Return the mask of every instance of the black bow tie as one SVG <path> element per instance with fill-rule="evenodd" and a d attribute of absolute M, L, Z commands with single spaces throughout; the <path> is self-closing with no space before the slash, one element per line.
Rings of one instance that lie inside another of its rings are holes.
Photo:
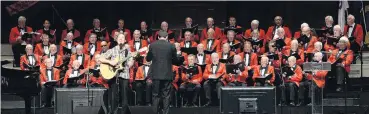
<path fill-rule="evenodd" d="M 51 67 L 50 70 L 48 67 L 47 71 L 52 71 Z"/>
<path fill-rule="evenodd" d="M 77 55 L 77 57 L 82 57 L 82 55 Z"/>
<path fill-rule="evenodd" d="M 262 69 L 266 69 L 266 67 L 262 67 Z"/>
<path fill-rule="evenodd" d="M 223 53 L 223 55 L 228 55 L 228 53 Z"/>
<path fill-rule="evenodd" d="M 31 56 L 33 56 L 33 53 L 32 55 L 28 55 L 28 57 Z"/>
<path fill-rule="evenodd" d="M 208 39 L 208 41 L 213 41 L 215 39 Z"/>
<path fill-rule="evenodd" d="M 203 56 L 205 54 L 198 54 L 199 56 Z"/>
<path fill-rule="evenodd" d="M 251 53 L 249 52 L 244 52 L 246 54 L 244 55 L 249 54 Z"/>
<path fill-rule="evenodd" d="M 141 41 L 135 41 L 135 43 L 139 43 Z"/>
<path fill-rule="evenodd" d="M 48 48 L 48 45 L 43 45 L 43 47 L 47 46 Z"/>
<path fill-rule="evenodd" d="M 212 64 L 212 66 L 218 66 L 218 64 Z"/>
<path fill-rule="evenodd" d="M 67 41 L 67 43 L 72 43 L 72 41 Z"/>
<path fill-rule="evenodd" d="M 349 28 L 352 28 L 354 26 L 349 26 Z"/>

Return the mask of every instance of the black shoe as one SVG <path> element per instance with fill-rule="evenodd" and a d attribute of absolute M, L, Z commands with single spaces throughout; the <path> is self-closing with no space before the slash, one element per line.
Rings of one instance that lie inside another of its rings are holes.
<path fill-rule="evenodd" d="M 199 107 L 195 104 L 197 103 L 191 103 L 191 106 L 194 107 Z"/>
<path fill-rule="evenodd" d="M 298 106 L 304 106 L 306 104 L 303 102 L 301 102 L 296 105 Z"/>
<path fill-rule="evenodd" d="M 312 103 L 310 103 L 306 105 L 311 106 L 312 106 Z"/>
<path fill-rule="evenodd" d="M 211 105 L 211 102 L 209 101 L 203 106 L 206 107 L 207 107 Z"/>
<path fill-rule="evenodd" d="M 175 107 L 173 105 L 169 105 L 170 108 Z"/>
<path fill-rule="evenodd" d="M 152 106 L 151 103 L 147 103 L 147 106 Z"/>
<path fill-rule="evenodd" d="M 190 105 L 189 103 L 186 103 L 182 106 L 187 107 L 191 106 Z"/>
<path fill-rule="evenodd" d="M 42 107 L 45 108 L 51 108 L 51 104 L 43 104 Z"/>
<path fill-rule="evenodd" d="M 339 87 L 335 90 L 338 92 L 342 92 L 342 89 L 343 88 Z"/>
<path fill-rule="evenodd" d="M 291 101 L 290 106 L 296 106 L 294 102 L 292 102 Z"/>

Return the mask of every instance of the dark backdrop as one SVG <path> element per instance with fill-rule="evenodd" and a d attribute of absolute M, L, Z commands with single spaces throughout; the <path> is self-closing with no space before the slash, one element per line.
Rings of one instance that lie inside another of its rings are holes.
<path fill-rule="evenodd" d="M 96 1 L 92 2 L 72 2 L 68 1 L 50 2 L 43 1 L 38 3 L 26 10 L 12 16 L 5 10 L 6 6 L 15 2 L 6 2 L 2 1 L 1 4 L 2 9 L 1 28 L 1 39 L 2 43 L 8 43 L 9 33 L 11 28 L 17 25 L 17 19 L 21 14 L 27 17 L 27 25 L 32 27 L 34 30 L 42 28 L 42 24 L 45 19 L 51 20 L 52 28 L 57 28 L 57 38 L 60 39 L 61 30 L 66 28 L 61 19 L 54 10 L 52 6 L 54 6 L 64 20 L 71 18 L 75 21 L 75 25 L 81 32 L 83 36 L 88 29 L 92 28 L 92 18 L 100 18 L 102 26 L 107 26 L 109 31 L 116 28 L 117 20 L 120 19 L 124 19 L 126 27 L 132 30 L 138 28 L 140 21 L 146 20 L 153 29 L 159 28 L 161 21 L 168 21 L 170 29 L 179 29 L 184 26 L 184 21 L 185 17 L 192 17 L 194 22 L 200 25 L 200 29 L 206 25 L 206 18 L 209 16 L 214 17 L 216 25 L 221 27 L 225 25 L 229 16 L 233 16 L 237 18 L 238 24 L 249 29 L 251 20 L 256 19 L 260 20 L 260 27 L 265 29 L 273 23 L 273 19 L 275 15 L 280 15 L 284 18 L 284 23 L 290 27 L 292 31 L 296 31 L 302 22 L 307 22 L 311 27 L 318 28 L 324 25 L 324 17 L 327 15 L 332 15 L 337 21 L 338 5 L 337 1 L 329 2 L 279 2 L 275 1 L 269 2 L 200 2 L 130 2 L 118 1 L 100 2 Z M 349 13 L 359 14 L 359 12 L 351 3 L 350 6 Z M 355 17 L 360 21 L 359 17 Z"/>

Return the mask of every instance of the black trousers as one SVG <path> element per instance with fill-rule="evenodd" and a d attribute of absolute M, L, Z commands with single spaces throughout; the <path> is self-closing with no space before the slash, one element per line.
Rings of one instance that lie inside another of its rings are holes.
<path fill-rule="evenodd" d="M 309 101 L 308 97 L 309 98 L 311 99 L 312 95 L 313 90 L 314 91 L 315 99 L 316 103 L 320 103 L 320 102 L 319 98 L 316 97 L 323 97 L 321 96 L 322 88 L 319 88 L 314 81 L 310 80 L 306 80 L 302 82 L 300 82 L 298 95 L 301 103 L 302 100 L 302 102 Z M 306 93 L 308 90 L 308 95 L 306 95 Z"/>
<path fill-rule="evenodd" d="M 116 114 L 118 110 L 119 103 L 121 102 L 122 104 L 122 113 L 125 114 L 129 114 L 128 103 L 129 82 L 129 80 L 127 79 L 117 78 L 119 79 L 114 78 L 110 80 L 109 81 L 108 83 L 110 88 L 106 91 L 109 93 L 105 95 L 109 95 L 108 96 L 107 100 L 106 98 L 104 99 L 109 101 L 105 101 L 105 104 L 108 104 L 107 109 L 108 113 L 111 114 Z"/>
<path fill-rule="evenodd" d="M 260 82 L 256 82 L 256 86 L 273 86 L 269 83 L 267 83 L 263 82 L 265 83 Z"/>
<path fill-rule="evenodd" d="M 201 84 L 185 83 L 183 84 L 181 84 L 179 90 L 184 98 L 185 98 L 187 103 L 191 102 L 194 103 L 196 102 L 198 95 L 201 89 Z"/>
<path fill-rule="evenodd" d="M 46 105 L 47 106 L 51 106 L 51 101 L 53 96 L 54 90 L 54 86 L 47 86 L 43 85 L 41 88 L 41 97 L 42 95 L 41 99 L 42 103 Z"/>
<path fill-rule="evenodd" d="M 152 90 L 153 96 L 153 109 L 155 113 L 158 113 L 162 110 L 161 109 L 163 110 L 163 114 L 169 114 L 169 107 L 170 99 L 170 95 L 172 88 L 172 81 L 170 80 L 153 80 L 153 86 Z M 161 108 L 159 108 L 159 106 L 161 99 L 163 103 L 163 107 Z"/>
<path fill-rule="evenodd" d="M 13 45 L 12 46 L 12 50 L 14 59 L 14 63 L 17 67 L 18 66 L 20 65 L 20 58 L 22 54 L 25 54 L 25 49 L 22 49 L 22 47 L 20 43 L 18 43 Z"/>
<path fill-rule="evenodd" d="M 211 92 L 212 93 L 211 91 L 214 89 L 216 89 L 217 93 L 218 99 L 220 98 L 220 87 L 224 85 L 223 84 L 221 81 L 214 81 L 209 80 L 205 81 L 203 86 L 204 86 L 205 93 L 206 97 L 210 102 L 212 98 Z"/>
<path fill-rule="evenodd" d="M 295 99 L 298 86 L 293 82 L 287 82 L 283 85 L 285 86 L 280 86 L 281 88 L 281 93 L 282 97 L 281 100 L 286 103 L 289 100 L 291 102 L 296 102 Z M 288 100 L 287 95 L 285 94 L 289 94 L 289 98 Z"/>
<path fill-rule="evenodd" d="M 236 86 L 247 86 L 246 83 L 240 82 L 230 82 L 226 85 L 229 86 L 233 87 Z"/>
<path fill-rule="evenodd" d="M 338 85 L 342 85 L 346 74 L 346 70 L 342 67 L 338 66 L 337 68 L 336 66 L 336 77 L 337 83 Z"/>
<path fill-rule="evenodd" d="M 135 84 L 135 89 L 137 96 L 137 102 L 142 105 L 146 104 L 150 104 L 151 103 L 152 95 L 152 83 L 148 83 L 145 81 L 136 81 Z M 145 98 L 143 97 L 145 94 Z"/>

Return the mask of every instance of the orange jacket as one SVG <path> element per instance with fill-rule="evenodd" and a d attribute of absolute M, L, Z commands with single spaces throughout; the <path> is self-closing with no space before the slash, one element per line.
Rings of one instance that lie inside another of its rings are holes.
<path fill-rule="evenodd" d="M 79 74 L 82 74 L 84 75 L 82 76 L 83 78 L 79 80 L 81 82 L 79 84 L 84 86 L 86 83 L 86 79 L 84 78 L 86 78 L 84 73 L 87 71 L 85 70 L 79 69 Z M 70 76 L 73 70 L 74 69 L 70 69 L 66 71 L 65 76 L 63 80 L 63 84 L 67 84 L 68 79 Z"/>
<path fill-rule="evenodd" d="M 39 76 L 40 80 L 40 81 L 41 86 L 43 82 L 44 83 L 48 81 L 48 78 L 46 70 L 48 70 L 46 68 L 42 68 L 41 70 L 40 68 L 40 78 Z M 60 78 L 60 71 L 58 69 L 54 68 L 52 69 L 53 71 L 53 76 L 54 80 L 59 80 Z M 61 85 L 59 83 L 56 84 Z"/>
<path fill-rule="evenodd" d="M 146 75 L 148 76 L 146 78 L 149 79 L 150 78 L 148 74 L 145 74 L 145 69 L 146 70 L 144 65 L 143 65 L 139 67 L 138 68 L 136 72 L 135 79 L 136 80 L 145 80 L 145 76 Z M 148 71 L 147 73 L 149 73 Z"/>
<path fill-rule="evenodd" d="M 269 83 L 273 85 L 274 80 L 275 82 L 275 76 L 274 67 L 270 65 L 268 65 L 267 70 L 265 73 L 266 74 L 271 74 L 272 77 L 271 77 L 269 81 L 271 82 Z M 252 79 L 255 81 L 256 78 L 260 77 L 262 73 L 260 71 L 261 65 L 255 65 L 257 66 L 252 66 L 253 71 L 254 71 Z"/>
<path fill-rule="evenodd" d="M 226 73 L 226 69 L 225 64 L 219 63 L 218 62 L 218 66 L 216 72 L 215 71 L 216 78 L 219 78 L 222 74 L 223 76 L 221 79 L 221 80 L 225 86 L 226 84 L 226 75 L 225 77 Z M 203 74 L 203 78 L 206 80 L 208 80 L 209 76 L 210 75 L 214 74 L 212 72 L 212 64 L 208 64 L 207 66 L 206 64 L 205 70 Z"/>
<path fill-rule="evenodd" d="M 63 50 L 64 52 L 63 47 L 67 47 L 67 42 L 64 40 L 63 39 L 60 43 L 59 50 L 59 55 L 64 55 L 64 53 Z M 74 47 L 78 45 L 80 43 L 78 43 L 74 41 L 72 43 L 72 47 Z"/>
<path fill-rule="evenodd" d="M 39 29 L 37 32 L 41 34 L 37 35 L 36 36 L 35 41 L 38 42 L 42 40 L 41 37 L 43 33 L 44 35 L 44 29 Z M 56 37 L 55 33 L 54 32 L 56 31 L 49 29 L 51 35 L 52 34 L 54 33 L 53 37 L 51 37 L 53 38 L 49 37 L 49 42 L 51 43 L 55 43 L 56 39 Z"/>
<path fill-rule="evenodd" d="M 34 50 L 34 53 L 41 56 L 44 55 L 44 51 L 43 47 L 44 47 L 42 43 L 37 43 Z M 50 45 L 51 44 L 48 44 L 48 48 Z"/>
<path fill-rule="evenodd" d="M 203 61 L 204 64 L 211 64 L 211 56 L 208 54 L 204 54 Z M 199 58 L 198 59 L 197 55 L 196 56 L 195 54 L 197 63 L 200 61 L 198 60 Z"/>
<path fill-rule="evenodd" d="M 273 60 L 270 65 L 271 65 L 275 68 L 277 69 L 278 68 L 279 69 L 281 64 L 282 56 L 283 55 L 278 53 L 280 52 L 276 51 L 274 54 L 278 55 L 278 59 Z M 266 56 L 268 56 L 268 54 L 269 52 L 263 54 Z"/>
<path fill-rule="evenodd" d="M 131 36 L 131 31 L 128 29 L 124 29 L 124 33 L 125 32 L 128 34 L 125 36 L 126 42 L 132 41 L 130 40 L 133 40 Z M 111 33 L 111 36 L 114 36 L 114 33 L 118 31 L 118 29 L 114 29 Z"/>
<path fill-rule="evenodd" d="M 296 74 L 292 75 L 290 79 L 284 80 L 287 82 L 292 82 L 296 84 L 298 87 L 303 77 L 303 72 L 300 66 L 296 65 L 295 67 L 296 67 L 294 71 L 295 73 Z"/>
<path fill-rule="evenodd" d="M 80 32 L 76 29 L 74 29 L 73 32 L 73 40 L 76 40 L 76 38 L 81 39 L 83 38 L 79 38 L 80 36 Z M 66 37 L 68 33 L 67 29 L 64 29 L 62 32 L 61 39 L 59 40 L 63 41 Z M 82 43 L 82 39 L 81 42 L 78 43 Z"/>
<path fill-rule="evenodd" d="M 249 65 L 247 66 L 253 66 L 258 64 L 258 57 L 256 53 L 250 53 L 252 54 L 248 56 L 250 56 L 249 59 Z M 245 52 L 242 52 L 238 54 L 241 58 L 244 63 L 245 61 Z"/>
<path fill-rule="evenodd" d="M 168 29 L 167 31 L 168 35 L 168 39 L 170 42 L 171 43 L 173 44 L 175 42 L 175 38 L 173 37 L 174 38 L 169 38 L 169 36 L 172 36 L 169 34 L 175 34 L 173 31 Z M 150 37 L 150 43 L 152 43 L 156 41 L 157 39 L 158 41 L 158 36 L 160 35 L 158 35 L 160 30 L 158 31 L 156 31 L 154 35 L 154 37 Z"/>
<path fill-rule="evenodd" d="M 344 68 L 345 68 L 347 72 L 350 72 L 350 66 L 354 58 L 353 55 L 353 51 L 352 51 L 348 49 L 347 49 L 343 52 L 342 52 L 340 56 L 338 57 L 342 59 L 342 63 L 344 64 Z M 339 49 L 335 49 L 337 50 L 334 50 L 328 60 L 328 62 L 333 63 L 338 59 L 336 57 L 339 51 Z"/>
<path fill-rule="evenodd" d="M 89 47 L 90 43 L 88 42 L 83 45 L 83 50 L 84 54 L 90 55 L 90 52 Z M 95 46 L 95 52 L 94 55 L 97 51 L 101 51 L 101 45 L 100 41 L 96 41 Z"/>
<path fill-rule="evenodd" d="M 173 65 L 172 64 L 172 69 L 174 73 L 175 71 L 175 77 L 172 83 L 173 87 L 177 90 L 178 90 L 178 86 L 177 83 L 179 80 L 179 73 L 180 75 L 178 68 L 180 67 Z"/>
<path fill-rule="evenodd" d="M 202 70 L 200 66 L 197 66 L 198 70 L 198 74 L 193 75 L 191 79 L 189 79 L 189 78 L 185 72 L 182 72 L 181 78 L 183 82 L 181 83 L 184 84 L 190 82 L 188 81 L 196 82 L 196 84 L 201 84 L 201 83 L 203 79 L 203 74 Z M 185 68 L 190 68 L 187 66 L 185 66 Z"/>
<path fill-rule="evenodd" d="M 231 51 L 229 51 L 227 58 L 231 58 L 230 57 L 235 55 L 235 53 Z M 219 59 L 223 59 L 223 52 L 217 52 L 217 53 L 219 57 Z"/>
<path fill-rule="evenodd" d="M 94 83 L 101 85 L 102 85 L 106 88 L 109 88 L 107 81 L 107 80 L 104 79 L 101 75 L 99 72 L 100 75 L 98 76 L 92 76 L 91 74 L 90 79 L 91 83 L 90 81 L 91 84 L 96 84 Z M 90 69 L 95 69 L 96 61 L 94 60 L 92 61 L 91 61 L 89 65 L 90 65 L 89 68 Z"/>
<path fill-rule="evenodd" d="M 63 57 L 61 55 L 55 54 L 54 56 L 56 57 L 54 61 L 53 67 L 54 66 L 59 66 L 63 64 Z M 39 67 L 45 68 L 46 67 L 46 63 L 45 65 L 44 60 L 47 60 L 45 59 L 50 58 L 50 54 L 48 55 L 43 56 L 43 57 L 42 61 L 43 59 L 41 66 Z"/>
<path fill-rule="evenodd" d="M 273 39 L 274 35 L 274 29 L 275 31 L 274 27 L 276 26 L 270 26 L 268 29 L 267 33 L 266 34 L 266 39 L 269 41 Z M 285 26 L 283 26 L 283 28 L 285 32 L 285 37 L 291 38 L 292 36 L 291 32 L 290 31 L 289 27 Z"/>
<path fill-rule="evenodd" d="M 265 31 L 263 29 L 259 29 L 259 39 L 260 37 L 259 41 L 260 40 L 267 38 L 265 36 Z M 248 28 L 245 32 L 244 36 L 247 38 L 251 38 L 252 36 L 251 32 L 252 33 L 251 27 L 249 30 Z"/>
<path fill-rule="evenodd" d="M 132 40 L 128 42 L 128 44 L 130 47 L 131 52 L 134 52 L 139 50 L 136 50 L 135 46 L 135 42 L 136 41 Z M 148 42 L 145 40 L 140 40 L 140 48 L 138 49 L 144 48 L 142 47 L 147 47 L 148 46 Z M 144 53 L 143 51 L 142 53 Z"/>
<path fill-rule="evenodd" d="M 82 59 L 83 57 L 83 60 L 81 64 L 82 66 L 83 64 L 84 69 L 88 68 L 89 66 L 90 60 L 90 56 L 86 54 L 83 54 Z M 75 54 L 70 57 L 70 61 L 68 67 L 71 68 L 72 68 L 72 65 L 73 61 L 78 59 L 77 56 L 77 54 Z"/>
<path fill-rule="evenodd" d="M 316 36 L 311 36 L 310 42 L 309 42 L 306 50 L 305 51 L 309 53 L 311 53 L 314 49 L 314 45 L 317 41 L 318 43 L 318 40 Z M 304 49 L 302 46 L 300 49 Z"/>
<path fill-rule="evenodd" d="M 214 39 L 218 39 L 219 40 L 220 38 L 221 41 L 225 39 L 222 38 L 223 34 L 223 33 L 219 27 L 213 27 L 215 32 L 214 33 Z M 208 28 L 204 28 L 201 33 L 200 41 L 202 41 L 208 38 L 207 34 Z"/>
<path fill-rule="evenodd" d="M 22 57 L 21 55 L 20 62 L 20 66 L 21 70 L 26 70 L 26 66 L 23 66 L 23 63 L 27 64 L 28 65 L 29 65 L 29 61 L 27 55 L 23 55 Z M 35 62 L 35 66 L 40 66 L 41 64 L 41 57 L 39 55 L 35 54 L 34 53 L 34 57 L 36 61 Z"/>
<path fill-rule="evenodd" d="M 206 40 L 202 40 L 201 44 L 205 45 L 204 46 L 204 49 L 207 50 L 214 50 L 216 52 L 220 52 L 221 50 L 221 44 L 220 43 L 222 42 L 218 41 L 220 40 L 214 39 L 212 44 L 211 49 L 208 49 L 207 42 L 208 44 L 207 38 Z"/>
<path fill-rule="evenodd" d="M 317 71 L 317 72 L 314 77 L 311 73 L 307 73 L 307 79 L 309 80 L 313 80 L 319 88 L 323 88 L 325 84 L 325 78 L 328 72 L 329 71 Z"/>
<path fill-rule="evenodd" d="M 336 49 L 336 45 L 331 45 L 327 43 L 329 42 L 325 42 L 324 47 L 325 51 L 328 51 L 326 52 L 332 51 Z"/>
<path fill-rule="evenodd" d="M 231 51 L 235 52 L 237 54 L 241 52 L 241 47 L 240 49 L 241 45 L 240 47 L 233 50 L 231 48 Z M 224 40 L 221 42 L 221 46 L 223 46 L 223 44 L 228 43 L 229 45 L 230 41 L 229 41 L 226 39 L 227 40 Z M 232 44 L 235 45 L 241 43 L 237 40 L 233 40 Z"/>
<path fill-rule="evenodd" d="M 303 55 L 305 55 L 303 50 L 299 49 L 298 50 L 298 54 L 300 57 L 300 59 L 297 59 L 296 57 L 296 62 L 298 65 L 302 65 L 303 64 L 305 60 L 305 56 Z M 291 56 L 291 50 L 286 50 L 283 52 L 283 56 L 284 55 L 288 57 Z M 288 64 L 287 63 L 286 61 L 288 60 L 283 60 L 284 64 Z"/>
<path fill-rule="evenodd" d="M 10 32 L 9 37 L 9 43 L 14 44 L 16 43 L 16 39 L 20 36 L 21 36 L 21 34 L 18 28 L 18 26 L 14 27 L 13 27 Z M 26 26 L 25 28 L 26 28 L 25 32 L 33 32 L 33 29 L 30 27 Z"/>
<path fill-rule="evenodd" d="M 231 74 L 227 73 L 226 77 L 226 81 L 229 82 L 235 82 L 237 80 L 239 82 L 246 83 L 246 79 L 248 78 L 248 70 L 242 69 L 240 70 L 242 70 L 241 73 L 242 71 L 241 75 L 238 75 L 237 79 L 235 75 L 236 74 Z"/>
<path fill-rule="evenodd" d="M 94 29 L 90 29 L 86 32 L 84 40 L 84 43 L 88 43 L 89 41 L 89 37 L 93 30 Z M 106 29 L 103 31 L 106 33 L 103 33 L 104 40 L 108 42 L 110 41 L 110 38 L 108 33 Z M 100 28 L 101 30 L 104 28 Z M 97 39 L 99 39 L 98 37 Z"/>
<path fill-rule="evenodd" d="M 198 44 L 194 41 L 191 41 L 191 46 L 189 47 L 197 47 Z M 185 41 L 181 41 L 183 42 L 180 42 L 180 47 L 185 47 Z"/>
<path fill-rule="evenodd" d="M 355 39 L 356 43 L 358 43 L 361 47 L 362 45 L 364 35 L 363 32 L 363 27 L 359 24 L 355 24 L 354 29 L 352 32 L 354 34 L 350 35 L 356 38 Z M 348 34 L 349 30 L 348 32 L 349 28 L 348 25 L 346 25 L 344 26 L 344 30 L 343 34 L 348 37 Z"/>

